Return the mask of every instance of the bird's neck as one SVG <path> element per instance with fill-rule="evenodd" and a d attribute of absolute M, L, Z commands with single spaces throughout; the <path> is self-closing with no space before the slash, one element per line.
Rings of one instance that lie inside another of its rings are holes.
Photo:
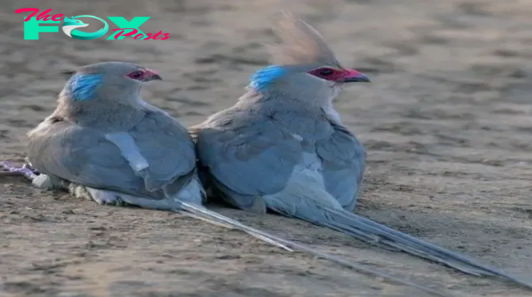
<path fill-rule="evenodd" d="M 279 113 L 286 114 L 290 114 L 295 117 L 302 116 L 306 118 L 311 117 L 320 118 L 324 116 L 333 123 L 342 124 L 339 113 L 335 109 L 331 101 L 311 101 L 309 102 L 300 97 L 289 96 L 281 92 L 273 92 L 265 94 L 261 94 L 254 90 L 250 90 L 249 92 L 242 96 L 233 108 L 242 110 L 246 110 L 262 114 L 275 114 Z"/>
<path fill-rule="evenodd" d="M 275 110 L 296 111 L 305 111 L 314 113 L 318 113 L 324 110 L 334 110 L 332 102 L 338 93 L 338 87 L 322 86 L 319 88 L 305 88 L 297 89 L 292 87 L 282 88 L 270 88 L 259 91 L 250 88 L 247 93 L 240 97 L 237 105 L 243 108 L 254 106 L 256 108 L 258 107 Z"/>
<path fill-rule="evenodd" d="M 68 98 L 60 98 L 59 103 L 53 115 L 75 123 L 79 125 L 86 126 L 107 131 L 127 131 L 136 125 L 146 114 L 146 110 L 140 104 L 136 106 L 132 104 L 123 104 L 109 100 L 103 101 L 94 100 L 90 102 L 77 102 L 73 101 Z"/>

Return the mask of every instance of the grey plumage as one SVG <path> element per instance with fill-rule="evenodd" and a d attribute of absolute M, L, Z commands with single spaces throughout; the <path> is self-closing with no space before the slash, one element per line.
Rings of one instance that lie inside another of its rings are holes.
<path fill-rule="evenodd" d="M 105 134 L 99 129 L 74 124 L 63 117 L 60 113 L 46 120 L 47 125 L 40 129 L 30 134 L 29 156 L 33 166 L 43 173 L 85 186 L 119 191 L 132 195 L 142 196 L 157 200 L 176 194 L 184 185 L 189 183 L 194 174 L 194 160 L 195 156 L 191 142 L 187 139 L 182 127 L 178 126 L 169 118 L 159 112 L 147 112 L 126 132 L 131 135 L 142 154 L 150 165 L 145 172 L 136 174 L 115 143 L 106 140 Z M 153 135 L 157 136 L 154 143 Z M 177 160 L 169 163 L 168 160 Z"/>
<path fill-rule="evenodd" d="M 337 96 L 341 83 L 357 81 L 370 81 L 365 76 L 356 71 L 343 68 L 317 31 L 304 22 L 286 14 L 282 17 L 277 33 L 281 36 L 281 44 L 273 48 L 273 64 L 252 75 L 249 90 L 233 107 L 215 114 L 201 124 L 191 128 L 191 132 L 195 135 L 199 160 L 211 180 L 211 185 L 224 199 L 238 208 L 263 213 L 267 208 L 288 216 L 302 219 L 346 233 L 364 241 L 403 251 L 427 259 L 442 263 L 472 275 L 498 275 L 527 286 L 531 285 L 496 269 L 480 264 L 465 256 L 438 247 L 359 216 L 352 213 L 357 201 L 364 173 L 366 153 L 362 145 L 342 124 L 339 116 L 332 106 L 332 100 Z"/>
<path fill-rule="evenodd" d="M 186 129 L 164 112 L 141 100 L 138 94 L 141 87 L 141 81 L 127 78 L 128 74 L 137 71 L 150 71 L 134 64 L 109 62 L 90 65 L 81 68 L 65 87 L 59 97 L 57 110 L 42 123 L 28 134 L 29 138 L 28 157 L 31 164 L 43 174 L 80 185 L 97 189 L 110 190 L 154 200 L 162 200 L 176 195 L 195 179 L 195 155 L 193 143 L 188 136 Z M 191 200 L 201 203 L 204 194 L 199 190 Z M 91 91 L 90 97 L 83 97 Z"/>
<path fill-rule="evenodd" d="M 175 211 L 184 210 L 194 217 L 208 222 L 242 230 L 262 240 L 288 250 L 299 249 L 357 270 L 373 274 L 403 284 L 416 287 L 440 296 L 446 295 L 369 269 L 258 230 L 202 207 L 205 194 L 197 175 L 194 145 L 186 130 L 174 119 L 163 111 L 143 101 L 139 96 L 142 82 L 161 78 L 153 71 L 134 64 L 111 62 L 84 66 L 73 75 L 59 96 L 58 106 L 54 113 L 28 134 L 30 139 L 28 155 L 29 163 L 42 174 L 37 176 L 26 174 L 36 186 L 47 189 L 60 188 L 68 189 L 75 196 L 94 200 L 102 204 L 131 204 L 146 208 Z"/>
<path fill-rule="evenodd" d="M 59 96 L 57 109 L 36 128 L 28 133 L 29 138 L 28 157 L 30 164 L 42 174 L 32 179 L 35 186 L 48 189 L 59 188 L 67 189 L 75 196 L 94 200 L 101 204 L 130 204 L 146 208 L 175 211 L 186 210 L 196 217 L 214 223 L 241 229 L 258 238 L 287 249 L 285 245 L 277 242 L 273 236 L 264 237 L 252 228 L 203 208 L 205 193 L 197 174 L 194 144 L 185 128 L 165 112 L 143 101 L 139 95 L 142 83 L 161 78 L 154 71 L 134 64 L 118 62 L 107 62 L 85 66 L 78 70 L 67 83 Z"/>

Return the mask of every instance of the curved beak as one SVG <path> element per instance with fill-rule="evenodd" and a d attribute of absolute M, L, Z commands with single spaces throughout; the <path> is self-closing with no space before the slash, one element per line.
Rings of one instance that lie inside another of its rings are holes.
<path fill-rule="evenodd" d="M 348 70 L 348 75 L 344 77 L 344 83 L 357 82 L 371 82 L 369 78 L 364 74 L 356 70 Z"/>
<path fill-rule="evenodd" d="M 148 74 L 144 80 L 144 81 L 161 80 L 162 80 L 162 78 L 156 71 L 149 69 L 145 69 L 146 73 Z"/>
<path fill-rule="evenodd" d="M 152 80 L 162 80 L 162 77 L 158 74 L 154 74 L 151 79 Z"/>

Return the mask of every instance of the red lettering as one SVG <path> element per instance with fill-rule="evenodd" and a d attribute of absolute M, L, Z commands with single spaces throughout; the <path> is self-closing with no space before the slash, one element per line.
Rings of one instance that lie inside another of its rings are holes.
<path fill-rule="evenodd" d="M 18 9 L 14 12 L 16 13 L 33 12 L 29 16 L 24 19 L 25 22 L 28 21 L 39 12 L 39 9 L 37 8 L 20 8 L 22 9 Z"/>
<path fill-rule="evenodd" d="M 160 31 L 154 35 L 152 39 L 154 40 L 158 40 L 161 38 L 156 38 L 163 32 L 161 31 Z"/>
<path fill-rule="evenodd" d="M 118 40 L 118 38 L 124 31 L 124 29 L 111 29 L 114 31 L 121 31 L 117 33 L 114 37 L 115 40 Z"/>
<path fill-rule="evenodd" d="M 60 21 L 64 19 L 64 15 L 62 14 L 57 14 L 53 16 L 52 19 L 54 21 Z"/>
<path fill-rule="evenodd" d="M 131 36 L 137 33 L 138 31 L 137 29 L 131 28 L 125 28 L 125 30 L 133 30 L 130 32 L 123 35 L 125 36 Z"/>
<path fill-rule="evenodd" d="M 39 20 L 44 19 L 44 21 L 48 21 L 50 17 L 48 14 L 53 9 L 49 9 L 47 10 L 46 10 L 38 15 L 36 19 Z"/>
<path fill-rule="evenodd" d="M 139 33 L 137 34 L 138 30 L 131 28 L 122 28 L 120 29 L 113 29 L 111 30 L 119 32 L 114 37 L 115 40 L 118 40 L 118 37 L 122 36 L 132 36 L 136 40 L 163 40 L 167 39 L 171 37 L 168 32 L 161 36 L 162 31 L 159 32 L 155 34 L 151 33 L 144 33 L 146 34 Z M 124 33 L 125 30 L 132 30 L 132 31 L 125 34 Z M 158 36 L 163 38 L 157 38 Z"/>
<path fill-rule="evenodd" d="M 123 35 L 126 36 L 130 36 L 137 33 L 138 31 L 137 29 L 131 28 L 122 28 L 120 29 L 111 29 L 114 31 L 120 31 L 119 33 L 115 35 L 114 39 L 117 40 L 119 39 L 117 38 L 123 34 L 125 30 L 133 30 Z"/>
<path fill-rule="evenodd" d="M 147 37 L 142 40 L 147 40 L 151 39 L 153 34 L 151 33 L 146 33 L 147 35 Z"/>
<path fill-rule="evenodd" d="M 52 17 L 48 14 L 53 9 L 49 9 L 39 14 L 36 18 L 38 20 L 42 20 L 47 21 L 51 20 L 56 21 L 60 21 L 64 19 L 64 15 L 62 14 L 56 14 Z M 24 19 L 25 22 L 30 20 L 33 17 L 39 12 L 39 8 L 22 8 L 16 10 L 15 13 L 17 13 L 32 12 L 29 16 Z"/>

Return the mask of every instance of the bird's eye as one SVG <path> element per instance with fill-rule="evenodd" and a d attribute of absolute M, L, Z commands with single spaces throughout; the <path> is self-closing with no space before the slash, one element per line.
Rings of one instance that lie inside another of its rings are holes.
<path fill-rule="evenodd" d="M 333 74 L 333 70 L 328 68 L 324 68 L 326 69 L 322 69 L 319 71 L 319 75 L 324 76 L 328 76 L 332 74 Z"/>
<path fill-rule="evenodd" d="M 144 73 L 143 71 L 136 71 L 132 73 L 129 76 L 134 79 L 138 79 L 142 77 Z"/>

